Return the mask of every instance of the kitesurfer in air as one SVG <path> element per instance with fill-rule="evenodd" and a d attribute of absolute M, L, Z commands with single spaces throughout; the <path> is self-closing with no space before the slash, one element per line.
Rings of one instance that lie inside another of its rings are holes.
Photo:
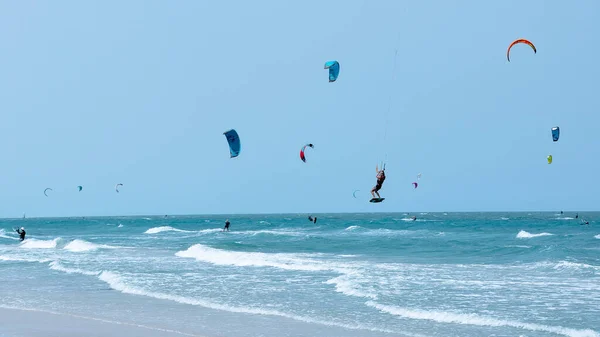
<path fill-rule="evenodd" d="M 381 198 L 381 197 L 378 192 L 382 187 L 382 185 L 386 177 L 385 174 L 385 168 L 381 169 L 383 170 L 378 170 L 378 168 L 376 168 L 377 172 L 378 172 L 376 178 L 377 178 L 377 182 L 376 185 L 371 191 L 373 198 L 375 198 L 375 193 L 377 196 L 377 198 Z"/>
<path fill-rule="evenodd" d="M 20 237 L 20 241 L 23 241 L 25 238 L 26 232 L 24 228 L 24 227 L 19 228 L 21 229 L 15 229 L 17 233 L 18 233 Z"/>
<path fill-rule="evenodd" d="M 229 231 L 230 223 L 228 219 L 227 219 L 225 223 L 225 226 L 223 230 L 223 231 L 227 230 L 225 231 Z"/>

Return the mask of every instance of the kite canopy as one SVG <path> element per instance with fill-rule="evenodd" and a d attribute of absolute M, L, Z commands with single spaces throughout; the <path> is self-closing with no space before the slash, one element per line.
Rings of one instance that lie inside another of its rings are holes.
<path fill-rule="evenodd" d="M 314 149 L 314 145 L 310 143 L 303 146 L 300 151 L 300 159 L 304 162 L 306 162 L 305 151 L 306 147 L 309 147 Z"/>
<path fill-rule="evenodd" d="M 420 172 L 417 176 L 418 181 L 421 177 L 422 175 Z"/>
<path fill-rule="evenodd" d="M 118 194 L 119 192 L 119 188 L 118 190 L 119 186 L 123 186 L 123 184 L 121 183 L 119 183 L 115 185 L 115 189 Z"/>
<path fill-rule="evenodd" d="M 551 164 L 553 159 L 552 160 L 552 155 L 548 155 L 547 158 L 548 164 Z"/>
<path fill-rule="evenodd" d="M 78 190 L 79 192 L 82 191 L 82 186 L 78 186 Z"/>
<path fill-rule="evenodd" d="M 412 183 L 415 189 L 418 187 L 418 183 L 416 182 L 414 182 Z"/>
<path fill-rule="evenodd" d="M 240 152 L 241 148 L 240 139 L 237 133 L 234 129 L 224 132 L 224 136 L 225 135 L 229 145 L 230 153 L 230 158 L 233 158 L 238 156 Z"/>
<path fill-rule="evenodd" d="M 48 197 L 47 193 L 45 192 L 49 191 L 53 191 L 52 188 L 46 188 L 44 191 L 44 195 Z"/>
<path fill-rule="evenodd" d="M 338 78 L 339 72 L 340 67 L 338 61 L 329 61 L 325 63 L 324 69 L 329 69 L 329 82 L 334 82 Z"/>
<path fill-rule="evenodd" d="M 355 190 L 353 193 L 353 197 L 356 198 L 356 194 L 355 196 L 356 192 L 361 191 L 359 190 Z"/>
<path fill-rule="evenodd" d="M 510 51 L 513 46 L 520 43 L 523 43 L 528 45 L 533 49 L 534 53 L 537 53 L 536 47 L 529 41 L 525 39 L 517 39 L 510 44 L 507 50 L 507 58 L 510 63 Z"/>
<path fill-rule="evenodd" d="M 559 139 L 560 134 L 560 130 L 558 126 L 557 127 L 553 127 L 551 130 L 552 134 L 552 138 L 554 142 L 558 141 Z"/>

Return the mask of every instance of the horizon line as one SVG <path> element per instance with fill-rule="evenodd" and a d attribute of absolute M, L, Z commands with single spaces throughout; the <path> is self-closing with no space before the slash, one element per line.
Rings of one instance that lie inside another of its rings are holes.
<path fill-rule="evenodd" d="M 269 212 L 261 213 L 217 213 L 191 214 L 137 214 L 115 215 L 82 215 L 60 216 L 5 217 L 0 217 L 0 220 L 47 219 L 91 218 L 104 218 L 127 217 L 191 217 L 214 216 L 244 216 L 267 215 L 298 215 L 303 214 L 313 215 L 336 214 L 399 214 L 422 213 L 508 213 L 542 213 L 559 212 L 561 211 L 538 210 L 522 210 L 518 211 L 417 211 L 409 212 L 405 211 L 385 212 L 307 212 L 295 212 L 273 213 Z M 563 211 L 563 213 L 596 212 L 600 212 L 600 211 L 596 210 Z"/>

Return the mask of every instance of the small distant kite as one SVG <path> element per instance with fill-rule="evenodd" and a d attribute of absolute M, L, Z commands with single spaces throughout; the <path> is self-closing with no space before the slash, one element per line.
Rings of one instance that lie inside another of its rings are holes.
<path fill-rule="evenodd" d="M 554 142 L 558 141 L 559 139 L 560 134 L 560 130 L 558 126 L 557 127 L 553 127 L 551 130 L 552 134 L 552 138 Z"/>
<path fill-rule="evenodd" d="M 230 151 L 230 158 L 233 158 L 238 156 L 240 152 L 241 149 L 241 145 L 239 136 L 235 130 L 233 129 L 230 130 L 223 133 L 225 135 L 228 142 L 229 147 Z"/>
<path fill-rule="evenodd" d="M 304 162 L 306 162 L 305 151 L 306 147 L 309 147 L 314 149 L 314 145 L 310 143 L 303 146 L 300 151 L 300 159 Z"/>
<path fill-rule="evenodd" d="M 356 198 L 356 192 L 361 191 L 359 190 L 355 190 L 353 193 L 353 197 Z"/>
<path fill-rule="evenodd" d="M 549 164 L 551 164 L 553 160 L 552 155 L 548 155 L 547 158 L 548 165 Z"/>
<path fill-rule="evenodd" d="M 412 184 L 414 187 L 415 190 L 418 186 L 418 183 L 417 182 L 413 182 Z"/>
<path fill-rule="evenodd" d="M 334 82 L 338 78 L 340 67 L 338 61 L 329 61 L 325 63 L 324 69 L 329 69 L 329 82 Z"/>
<path fill-rule="evenodd" d="M 417 176 L 417 180 L 421 180 L 420 179 L 422 175 L 420 172 Z"/>
<path fill-rule="evenodd" d="M 529 41 L 525 39 L 517 39 L 510 44 L 507 50 L 507 58 L 510 63 L 510 51 L 513 46 L 520 43 L 523 43 L 528 45 L 533 49 L 534 53 L 537 53 L 536 47 Z"/>
<path fill-rule="evenodd" d="M 123 184 L 121 183 L 119 183 L 115 185 L 115 189 L 117 193 L 121 192 L 119 190 L 119 186 L 123 186 Z"/>
<path fill-rule="evenodd" d="M 81 192 L 83 187 L 81 186 L 79 186 L 77 187 L 79 192 Z"/>
<path fill-rule="evenodd" d="M 44 190 L 44 194 L 47 198 L 48 196 L 47 191 L 53 191 L 53 189 L 51 188 L 47 188 Z"/>

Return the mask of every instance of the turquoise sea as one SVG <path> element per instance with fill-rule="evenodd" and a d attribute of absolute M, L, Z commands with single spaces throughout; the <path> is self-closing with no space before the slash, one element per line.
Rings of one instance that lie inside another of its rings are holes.
<path fill-rule="evenodd" d="M 524 213 L 457 213 L 317 214 L 317 223 L 308 222 L 306 214 L 109 217 L 0 219 L 0 306 L 63 313 L 71 315 L 152 327 L 200 336 L 278 336 L 600 336 L 600 213 L 570 212 Z M 19 242 L 13 228 L 24 226 L 27 232 L 27 240 Z M 18 327 L 0 327 L 0 335 L 17 331 Z M 226 219 L 231 220 L 231 232 L 221 232 Z"/>

